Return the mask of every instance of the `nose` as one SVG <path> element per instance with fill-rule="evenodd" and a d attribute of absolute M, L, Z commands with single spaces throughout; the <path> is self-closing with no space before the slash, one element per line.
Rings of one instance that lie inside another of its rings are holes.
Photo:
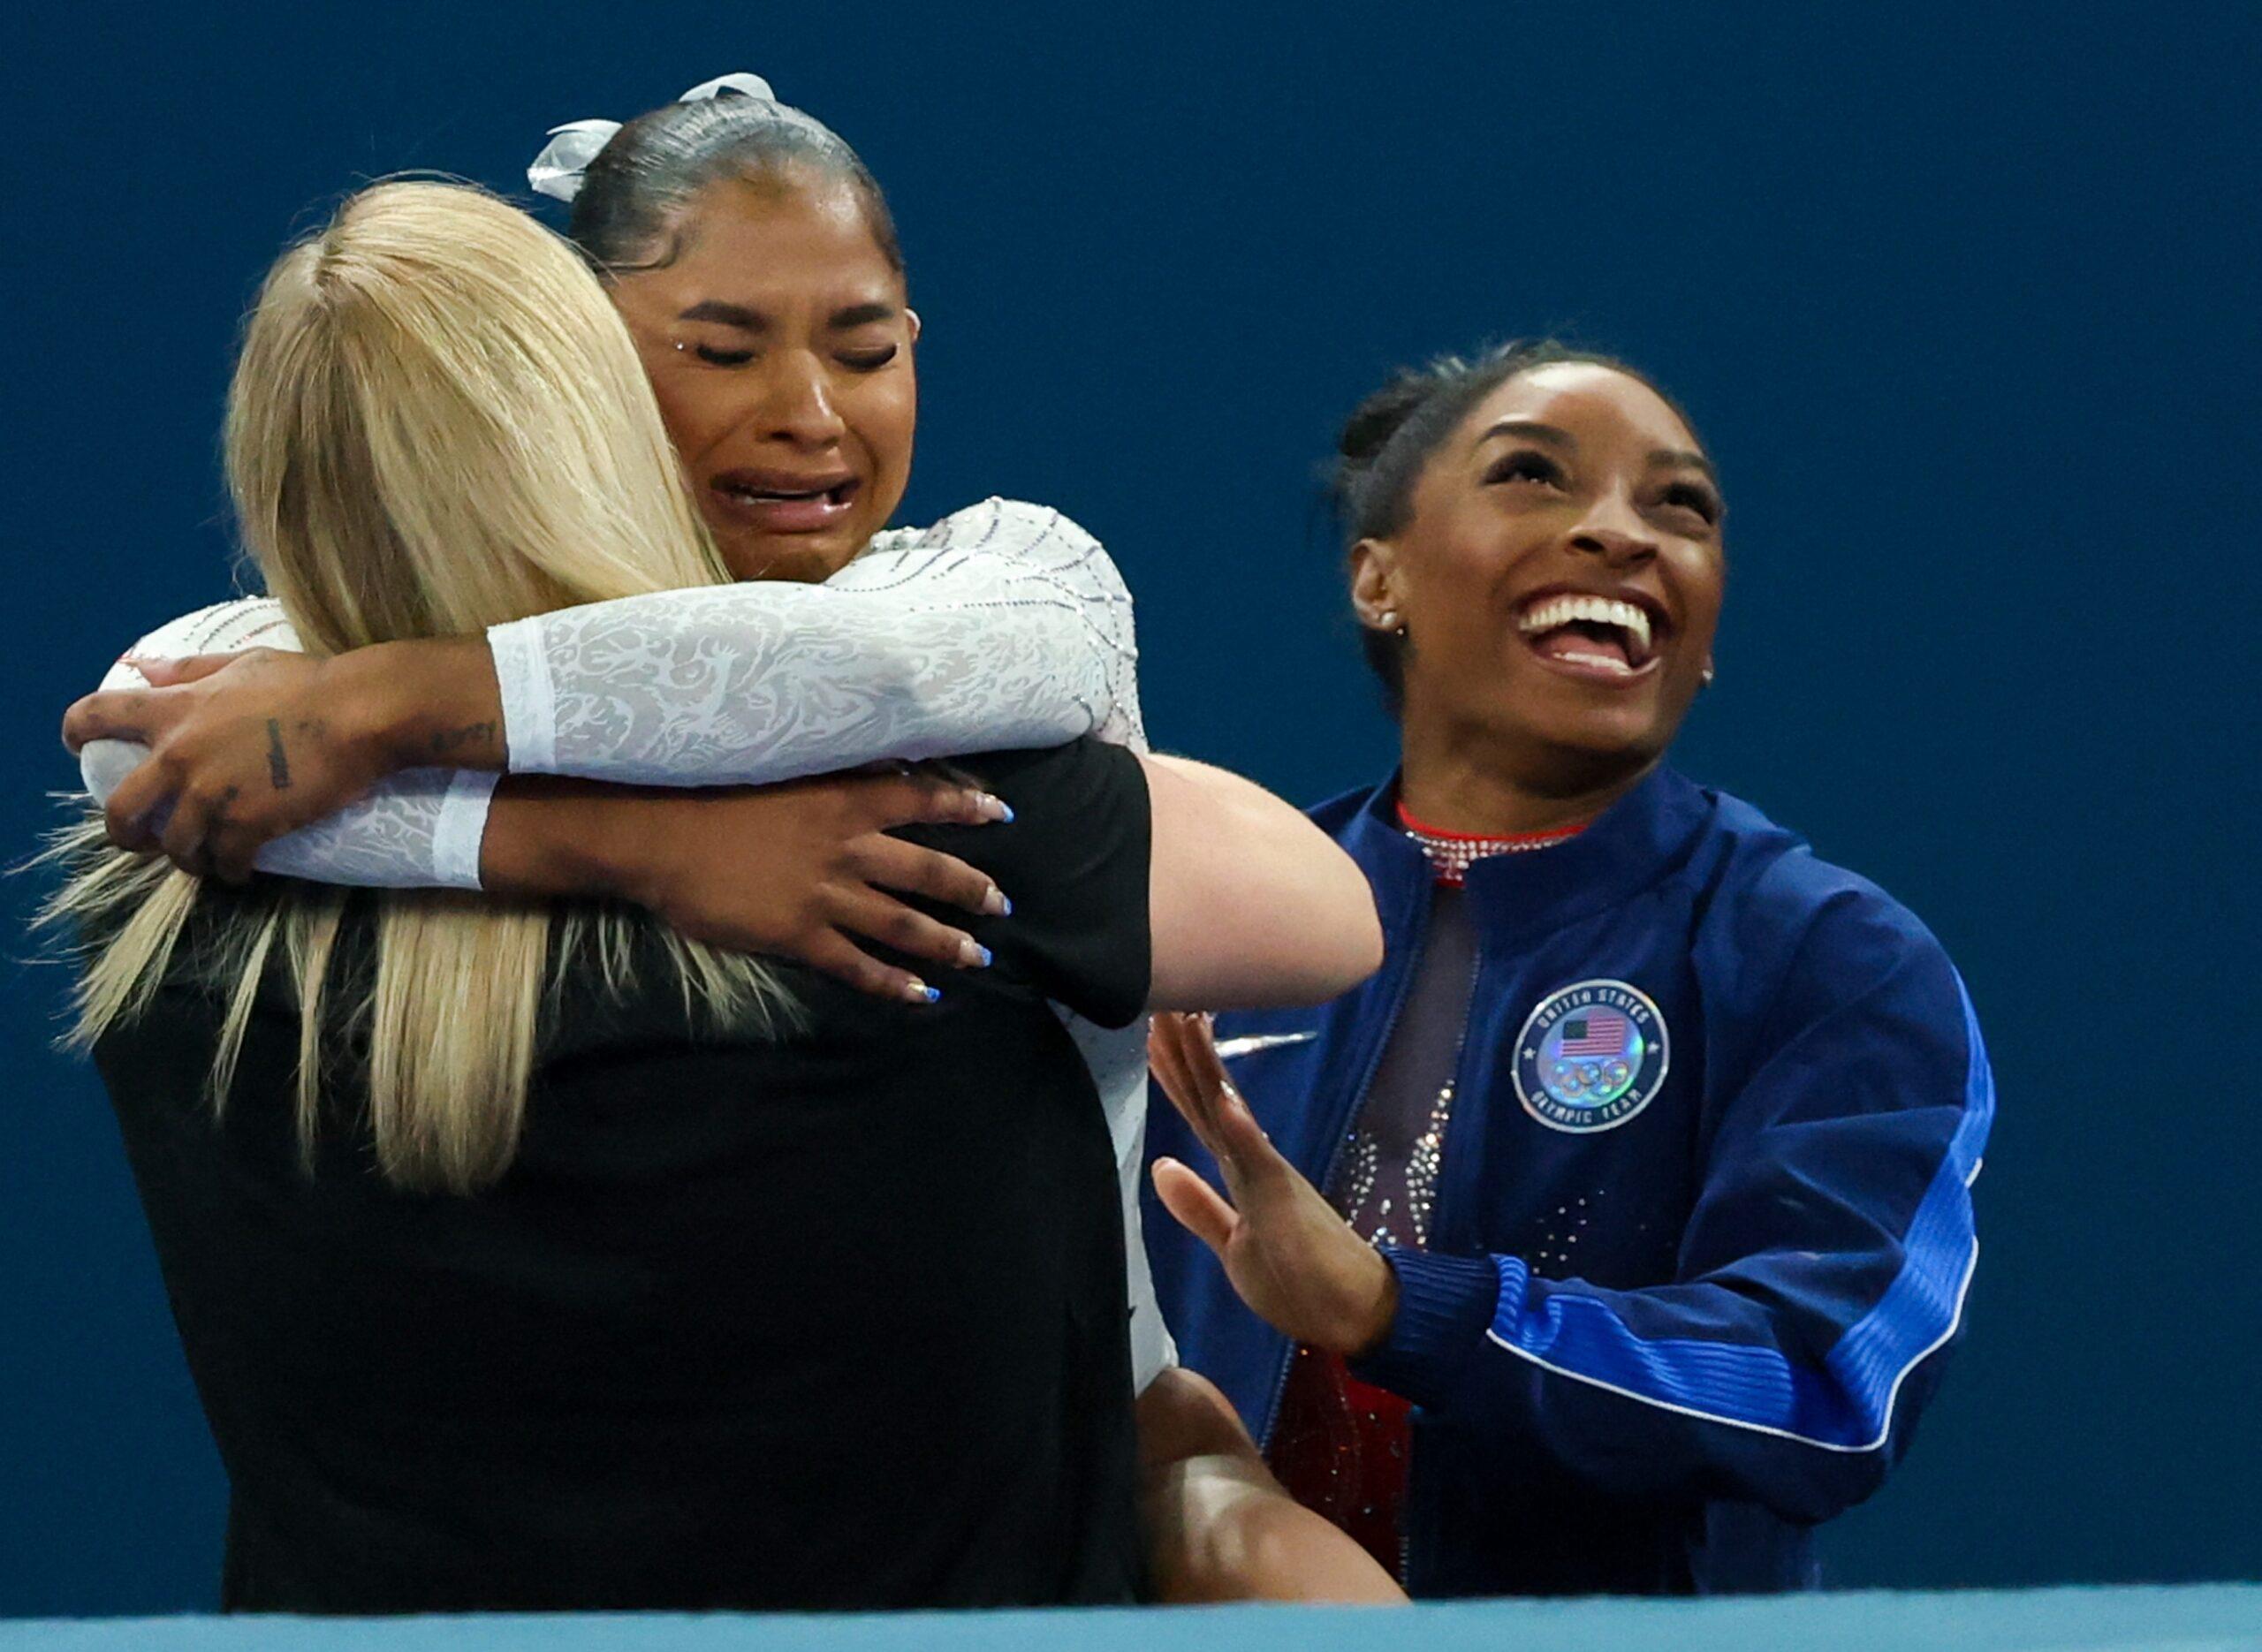
<path fill-rule="evenodd" d="M 1599 557 L 1614 566 L 1637 565 L 1656 557 L 1659 547 L 1631 499 L 1622 489 L 1611 489 L 1598 496 L 1568 540 L 1573 549 Z"/>
<path fill-rule="evenodd" d="M 756 413 L 763 436 L 804 447 L 824 447 L 838 443 L 847 428 L 834 403 L 831 386 L 822 364 L 808 352 L 786 352 L 775 361 Z"/>

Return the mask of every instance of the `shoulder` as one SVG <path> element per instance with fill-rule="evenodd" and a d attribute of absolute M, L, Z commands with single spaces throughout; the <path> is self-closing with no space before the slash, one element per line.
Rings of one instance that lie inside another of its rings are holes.
<path fill-rule="evenodd" d="M 1376 786 L 1365 786 L 1346 792 L 1306 809 L 1307 817 L 1331 837 L 1340 838 L 1382 788 Z"/>
<path fill-rule="evenodd" d="M 1740 799 L 1718 793 L 1714 835 L 1719 839 L 1709 919 L 1718 957 L 1730 960 L 1753 986 L 1765 984 L 1767 1019 L 1804 1019 L 1866 999 L 1962 1030 L 1965 1011 L 1962 985 L 1942 943 L 1911 909 L 1866 876 L 1820 858 L 1805 840 Z"/>
<path fill-rule="evenodd" d="M 1111 580 L 1116 576 L 1113 563 L 1098 540 L 1078 522 L 1053 506 L 994 496 L 943 517 L 927 527 L 891 529 L 874 538 L 871 550 L 945 549 L 1008 556 L 1056 570 L 1088 567 Z"/>
<path fill-rule="evenodd" d="M 999 970 L 1104 1027 L 1122 1027 L 1143 1010 L 1152 982 L 1150 899 L 1152 816 L 1144 768 L 1139 756 L 1124 747 L 1089 736 L 1049 750 L 983 754 L 957 759 L 953 766 L 976 777 L 1013 808 L 1013 818 L 1000 824 L 913 828 L 899 834 L 949 853 L 989 874 L 1013 905 L 1004 921 L 976 919 L 969 926 L 979 940 L 994 948 Z"/>
<path fill-rule="evenodd" d="M 1055 542 L 1070 549 L 1097 549 L 1099 542 L 1087 529 L 1056 507 L 1028 501 L 993 496 L 939 519 L 926 533 L 958 542 L 977 545 L 1002 544 L 1022 547 Z"/>
<path fill-rule="evenodd" d="M 1014 809 L 1016 824 L 1023 822 L 1043 832 L 1082 834 L 1097 823 L 1093 811 L 1124 812 L 1143 819 L 1147 812 L 1147 779 L 1141 757 L 1130 750 L 1089 735 L 1055 747 L 995 752 L 956 759 L 953 766 L 968 771 Z M 1001 835 L 995 827 L 968 828 L 968 841 L 998 842 Z"/>

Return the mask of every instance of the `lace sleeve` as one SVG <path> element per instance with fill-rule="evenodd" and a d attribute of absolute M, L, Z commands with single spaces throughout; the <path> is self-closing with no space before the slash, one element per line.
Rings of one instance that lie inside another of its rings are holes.
<path fill-rule="evenodd" d="M 359 801 L 327 819 L 264 845 L 254 860 L 261 871 L 336 884 L 376 887 L 478 887 L 479 851 L 495 775 L 421 769 L 391 777 Z M 102 678 L 102 689 L 147 686 L 147 680 L 131 662 L 134 656 L 155 658 L 240 652 L 258 646 L 298 651 L 300 642 L 276 602 L 262 596 L 221 603 L 178 618 L 144 637 Z M 138 742 L 90 741 L 80 753 L 81 770 L 88 792 L 99 805 L 148 753 Z"/>
<path fill-rule="evenodd" d="M 757 582 L 661 593 L 542 615 L 490 628 L 512 771 L 562 773 L 617 782 L 684 785 L 770 782 L 886 758 L 918 759 L 980 750 L 1051 746 L 1089 732 L 1142 747 L 1131 598 L 1097 541 L 1054 510 L 994 498 L 921 531 L 889 533 L 825 585 Z"/>

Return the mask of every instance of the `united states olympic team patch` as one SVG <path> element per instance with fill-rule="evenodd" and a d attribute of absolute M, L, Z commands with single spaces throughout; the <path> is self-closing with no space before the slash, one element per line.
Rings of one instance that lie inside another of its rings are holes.
<path fill-rule="evenodd" d="M 1592 980 L 1560 989 L 1541 999 L 1518 1037 L 1513 1069 L 1515 1088 L 1528 1113 L 1552 1128 L 1576 1133 L 1600 1132 L 1625 1123 L 1643 1109 L 1661 1089 L 1669 1065 L 1669 1035 L 1660 1012 L 1647 996 L 1621 981 Z"/>

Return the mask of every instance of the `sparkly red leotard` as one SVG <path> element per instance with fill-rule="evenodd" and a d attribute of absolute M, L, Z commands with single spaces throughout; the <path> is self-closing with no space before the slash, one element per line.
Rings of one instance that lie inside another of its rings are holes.
<path fill-rule="evenodd" d="M 1437 878 L 1431 921 L 1413 981 L 1367 1097 L 1344 1140 L 1325 1193 L 1339 1212 L 1370 1242 L 1416 1248 L 1425 1247 L 1476 964 L 1475 934 L 1461 904 L 1463 876 L 1470 862 L 1492 854 L 1533 852 L 1568 840 L 1581 827 L 1512 837 L 1479 837 L 1441 830 L 1418 821 L 1399 805 L 1400 822 L 1428 855 Z M 1408 1405 L 1400 1397 L 1351 1377 L 1342 1356 L 1300 1345 L 1294 1354 L 1267 1459 L 1292 1495 L 1340 1525 L 1396 1575 L 1403 1575 L 1402 1513 L 1409 1451 Z"/>

